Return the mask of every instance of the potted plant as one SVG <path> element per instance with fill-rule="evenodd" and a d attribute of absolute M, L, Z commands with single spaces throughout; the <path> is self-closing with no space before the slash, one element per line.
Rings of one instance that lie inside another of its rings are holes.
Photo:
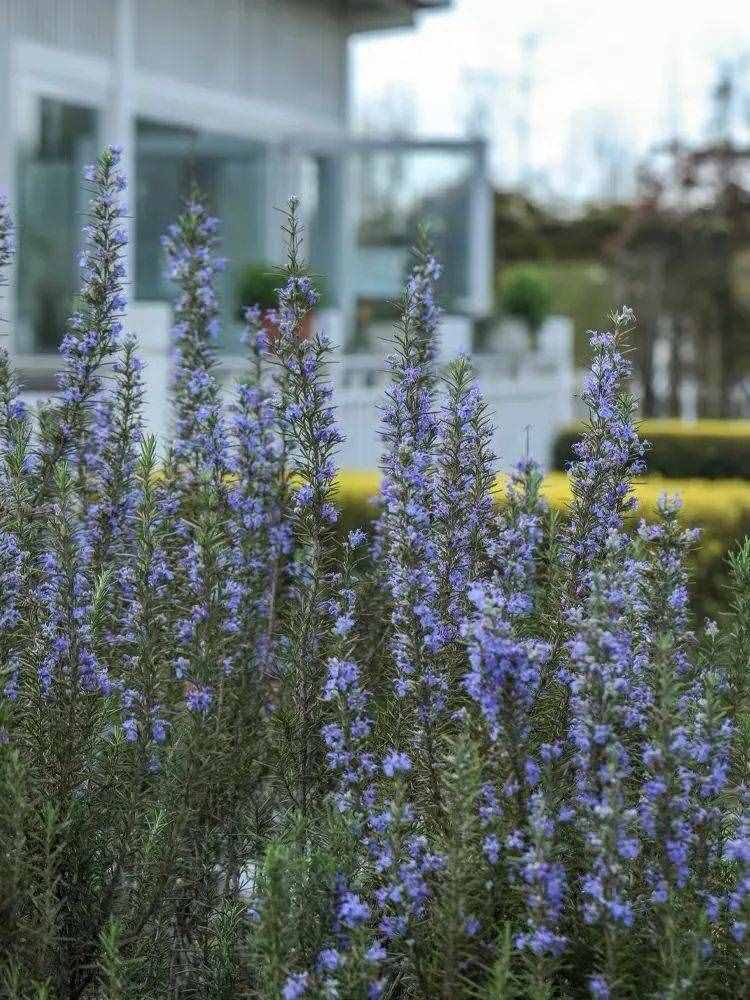
<path fill-rule="evenodd" d="M 263 262 L 255 262 L 248 265 L 241 271 L 237 285 L 238 316 L 243 319 L 246 308 L 258 305 L 264 314 L 266 327 L 271 337 L 279 332 L 273 317 L 278 306 L 278 292 L 284 283 L 286 277 L 271 265 Z M 306 315 L 301 326 L 300 335 L 305 339 L 311 334 L 315 315 L 311 310 Z M 324 293 L 320 280 L 316 278 L 314 283 L 319 295 L 319 306 L 324 302 Z"/>
<path fill-rule="evenodd" d="M 548 283 L 540 273 L 532 267 L 519 265 L 510 268 L 504 273 L 500 282 L 500 307 L 503 314 L 523 324 L 533 340 L 537 332 L 549 315 L 551 303 L 551 291 Z"/>

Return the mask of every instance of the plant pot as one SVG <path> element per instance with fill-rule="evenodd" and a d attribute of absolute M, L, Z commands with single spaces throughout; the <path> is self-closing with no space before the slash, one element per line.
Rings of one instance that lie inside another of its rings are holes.
<path fill-rule="evenodd" d="M 301 322 L 299 327 L 298 334 L 299 338 L 305 340 L 309 339 L 312 335 L 316 318 L 316 313 L 311 310 L 306 313 Z M 263 319 L 263 325 L 268 335 L 269 341 L 272 344 L 280 335 L 280 331 L 277 323 L 272 320 L 267 313 Z"/>

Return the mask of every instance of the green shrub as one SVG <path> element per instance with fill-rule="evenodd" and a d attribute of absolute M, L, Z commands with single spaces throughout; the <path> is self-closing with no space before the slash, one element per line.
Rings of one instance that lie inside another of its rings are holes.
<path fill-rule="evenodd" d="M 273 337 L 253 310 L 246 319 L 247 370 L 228 407 L 216 375 L 218 224 L 195 193 L 164 240 L 169 275 L 178 286 L 173 330 L 173 436 L 162 453 L 142 429 L 143 368 L 134 339 L 125 337 L 121 149 L 110 146 L 84 174 L 92 192 L 84 235 L 80 304 L 61 346 L 59 395 L 34 412 L 24 404 L 8 353 L 0 350 L 0 1000 L 554 1000 L 746 998 L 750 960 L 750 539 L 732 553 L 730 611 L 708 628 L 694 629 L 685 561 L 699 540 L 683 521 L 723 518 L 723 535 L 738 531 L 750 508 L 750 484 L 682 483 L 685 502 L 661 496 L 666 479 L 631 488 L 645 450 L 634 424 L 626 350 L 631 311 L 613 313 L 613 329 L 592 337 L 592 374 L 583 398 L 591 417 L 569 478 L 522 459 L 506 483 L 497 483 L 489 411 L 467 357 L 456 358 L 437 382 L 437 260 L 423 247 L 403 293 L 380 415 L 382 508 L 376 531 L 337 536 L 337 494 L 355 519 L 370 519 L 377 474 L 337 475 L 339 444 L 328 338 L 302 332 L 317 295 L 302 264 L 298 199 L 290 198 L 285 218 L 288 261 Z M 13 226 L 0 197 L 0 285 L 13 254 Z M 638 507 L 654 523 L 635 527 Z"/>
<path fill-rule="evenodd" d="M 549 314 L 551 301 L 551 291 L 545 278 L 536 268 L 523 266 L 514 266 L 507 269 L 503 274 L 500 281 L 500 305 L 503 313 L 523 321 L 533 330 L 537 330 Z"/>
<path fill-rule="evenodd" d="M 648 454 L 649 472 L 671 478 L 734 479 L 750 479 L 750 421 L 701 420 L 696 422 L 673 420 L 646 420 L 639 427 L 640 432 L 650 443 Z M 560 433 L 556 440 L 553 453 L 553 468 L 563 471 L 573 456 L 572 449 L 581 432 L 581 426 L 571 426 Z"/>
<path fill-rule="evenodd" d="M 256 305 L 260 306 L 264 311 L 277 308 L 277 293 L 283 282 L 283 276 L 269 264 L 261 263 L 254 263 L 247 266 L 241 273 L 238 280 L 237 293 L 238 314 L 242 315 L 244 309 Z"/>

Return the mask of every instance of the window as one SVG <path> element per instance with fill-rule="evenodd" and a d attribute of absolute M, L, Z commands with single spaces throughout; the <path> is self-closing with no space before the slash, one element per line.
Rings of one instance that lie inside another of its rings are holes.
<path fill-rule="evenodd" d="M 239 342 L 238 291 L 243 272 L 250 265 L 264 264 L 265 176 L 266 166 L 265 147 L 259 143 L 141 119 L 137 122 L 136 171 L 136 246 L 135 281 L 136 297 L 141 300 L 170 300 L 175 292 L 165 274 L 165 260 L 160 241 L 168 226 L 175 222 L 194 183 L 204 193 L 211 212 L 221 219 L 221 255 L 227 258 L 228 266 L 222 276 L 219 291 L 223 312 L 222 347 L 236 351 Z"/>
<path fill-rule="evenodd" d="M 419 241 L 419 228 L 424 227 L 443 268 L 440 289 L 441 302 L 450 310 L 460 310 L 468 294 L 468 232 L 470 185 L 472 166 L 471 155 L 462 149 L 434 151 L 407 146 L 402 149 L 369 151 L 360 155 L 356 161 L 360 211 L 358 226 L 357 292 L 364 298 L 383 299 L 398 296 L 406 275 L 413 264 L 411 250 Z"/>
<path fill-rule="evenodd" d="M 42 97 L 35 106 L 35 121 L 28 123 L 30 139 L 19 150 L 18 175 L 18 243 L 19 247 L 18 288 L 18 346 L 21 351 L 54 352 L 64 334 L 67 320 L 74 308 L 79 280 L 77 261 L 88 195 L 82 183 L 83 168 L 96 157 L 98 134 L 98 115 L 97 110 Z"/>
<path fill-rule="evenodd" d="M 353 158 L 356 216 L 356 248 L 353 265 L 353 284 L 356 301 L 355 330 L 349 346 L 355 351 L 377 349 L 378 342 L 390 340 L 403 284 L 415 262 L 412 249 L 420 243 L 420 229 L 426 229 L 428 240 L 442 265 L 442 275 L 437 287 L 440 303 L 449 312 L 466 312 L 469 299 L 469 252 L 473 164 L 472 153 L 463 147 L 439 149 L 420 147 L 419 143 L 395 143 L 390 149 L 386 144 L 357 152 Z"/>

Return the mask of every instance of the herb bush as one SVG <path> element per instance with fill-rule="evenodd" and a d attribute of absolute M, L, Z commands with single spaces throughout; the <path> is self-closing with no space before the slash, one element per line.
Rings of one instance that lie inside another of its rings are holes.
<path fill-rule="evenodd" d="M 686 566 L 691 577 L 690 604 L 696 621 L 718 616 L 725 608 L 731 568 L 727 556 L 750 531 L 750 483 L 745 480 L 726 480 L 682 479 L 665 481 L 662 477 L 648 475 L 635 481 L 632 495 L 637 503 L 629 513 L 627 523 L 635 525 L 642 518 L 648 521 L 658 520 L 658 499 L 665 489 L 680 496 L 683 502 L 680 519 L 684 527 L 700 527 L 702 544 L 694 547 L 688 555 Z M 354 470 L 343 470 L 337 480 L 337 501 L 341 511 L 340 526 L 349 529 L 366 526 L 377 518 L 376 498 L 380 487 L 380 476 L 376 471 Z M 570 482 L 567 473 L 552 472 L 545 475 L 540 492 L 551 508 L 564 520 L 570 505 Z M 499 476 L 495 485 L 495 501 L 501 507 L 505 498 L 505 476 Z"/>
<path fill-rule="evenodd" d="M 533 267 L 514 265 L 503 272 L 499 285 L 500 304 L 502 313 L 520 320 L 526 324 L 532 332 L 536 332 L 546 319 L 550 311 L 551 297 L 551 289 L 543 273 Z"/>
<path fill-rule="evenodd" d="M 196 197 L 164 239 L 171 276 L 181 289 L 175 309 L 174 436 L 162 455 L 141 429 L 141 363 L 125 328 L 118 150 L 110 147 L 86 174 L 92 188 L 80 305 L 63 344 L 59 394 L 35 416 L 22 405 L 7 357 L 0 364 L 0 638 L 3 670 L 0 731 L 0 993 L 5 998 L 360 998 L 735 997 L 748 995 L 750 898 L 749 758 L 750 545 L 734 554 L 732 611 L 697 635 L 691 628 L 684 558 L 697 539 L 680 526 L 677 500 L 660 499 L 655 522 L 629 530 L 630 478 L 641 470 L 645 448 L 633 424 L 633 401 L 620 390 L 630 371 L 622 353 L 630 314 L 616 315 L 612 332 L 593 335 L 594 364 L 584 392 L 591 415 L 572 468 L 573 498 L 564 523 L 540 499 L 541 474 L 531 459 L 516 468 L 499 513 L 492 511 L 493 460 L 486 408 L 466 360 L 456 361 L 440 379 L 434 368 L 437 263 L 421 252 L 403 295 L 382 416 L 383 460 L 379 516 L 370 534 L 336 532 L 335 453 L 340 439 L 327 371 L 331 349 L 323 336 L 295 336 L 316 296 L 300 260 L 300 229 L 294 200 L 286 224 L 290 259 L 278 306 L 279 336 L 269 345 L 255 309 L 248 312 L 248 374 L 225 409 L 215 377 L 217 225 Z M 0 212 L 0 260 L 9 264 L 11 222 Z"/>

